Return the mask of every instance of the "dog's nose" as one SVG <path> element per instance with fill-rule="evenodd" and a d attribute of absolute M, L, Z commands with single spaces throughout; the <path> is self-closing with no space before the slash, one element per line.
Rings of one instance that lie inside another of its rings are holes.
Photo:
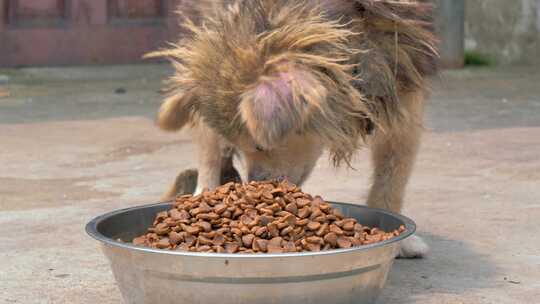
<path fill-rule="evenodd" d="M 290 180 L 288 176 L 285 175 L 281 175 L 276 178 L 278 182 L 287 181 L 289 181 Z"/>
<path fill-rule="evenodd" d="M 270 174 L 268 174 L 268 173 L 258 169 L 253 169 L 255 170 L 251 170 L 248 174 L 248 180 L 251 181 L 264 181 L 269 179 L 270 178 Z"/>

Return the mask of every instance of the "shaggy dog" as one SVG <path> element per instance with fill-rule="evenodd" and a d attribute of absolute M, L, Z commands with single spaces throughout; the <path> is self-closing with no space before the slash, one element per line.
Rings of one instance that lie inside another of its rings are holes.
<path fill-rule="evenodd" d="M 183 25 L 187 30 L 182 39 L 170 48 L 149 55 L 167 57 L 173 62 L 176 72 L 169 82 L 169 94 L 159 110 L 158 123 L 163 130 L 175 131 L 188 126 L 193 129 L 199 152 L 198 171 L 183 172 L 162 199 L 170 199 L 187 188 L 200 192 L 204 188 L 214 188 L 226 181 L 239 178 L 232 161 L 235 154 L 243 161 L 249 180 L 263 180 L 282 177 L 301 185 L 308 177 L 323 151 L 327 150 L 336 166 L 349 163 L 353 154 L 364 145 L 371 148 L 374 169 L 373 182 L 367 202 L 369 206 L 401 212 L 406 187 L 420 143 L 424 100 L 426 96 L 426 77 L 435 73 L 436 53 L 431 20 L 431 7 L 423 2 L 399 0 L 197 0 L 190 11 L 183 8 Z M 403 242 L 400 256 L 405 257 L 420 257 L 429 249 L 419 237 L 412 237 Z"/>

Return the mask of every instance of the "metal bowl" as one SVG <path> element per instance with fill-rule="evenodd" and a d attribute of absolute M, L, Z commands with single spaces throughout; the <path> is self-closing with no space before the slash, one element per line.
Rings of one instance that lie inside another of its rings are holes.
<path fill-rule="evenodd" d="M 143 234 L 152 223 L 157 213 L 172 208 L 170 202 L 125 209 L 109 213 L 96 218 L 87 224 L 86 230 L 89 235 L 102 243 L 102 249 L 109 260 L 116 280 L 126 303 L 175 304 L 265 304 L 276 303 L 283 304 L 374 303 L 385 285 L 386 279 L 399 248 L 399 242 L 413 234 L 416 228 L 414 222 L 406 217 L 382 210 L 351 204 L 333 203 L 345 216 L 356 218 L 361 224 L 389 231 L 404 225 L 407 230 L 399 236 L 383 242 L 354 248 L 318 252 L 274 254 L 218 254 L 169 251 L 137 247 L 130 244 L 115 241 L 119 239 L 129 242 L 135 237 Z"/>

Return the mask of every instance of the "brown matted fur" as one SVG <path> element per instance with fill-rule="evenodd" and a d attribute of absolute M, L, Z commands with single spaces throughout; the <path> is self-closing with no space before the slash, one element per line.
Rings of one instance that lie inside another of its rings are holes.
<path fill-rule="evenodd" d="M 269 150 L 291 132 L 315 134 L 322 139 L 336 162 L 348 161 L 369 133 L 371 126 L 383 131 L 402 126 L 400 122 L 409 114 L 398 98 L 399 93 L 423 89 L 424 77 L 435 72 L 435 40 L 430 29 L 430 5 L 416 1 L 350 0 L 230 0 L 224 1 L 198 0 L 182 23 L 189 32 L 169 49 L 156 52 L 150 56 L 163 56 L 172 60 L 177 72 L 169 81 L 169 96 L 162 106 L 158 119 L 159 126 L 166 130 L 175 130 L 201 119 L 225 138 L 233 139 L 239 136 L 250 136 L 256 144 Z M 190 16 L 198 16 L 194 22 Z"/>
<path fill-rule="evenodd" d="M 198 149 L 198 170 L 183 172 L 162 199 L 167 200 L 184 191 L 201 193 L 203 188 L 215 188 L 225 181 L 239 178 L 232 161 L 235 154 L 242 160 L 248 180 L 261 180 L 283 176 L 300 185 L 307 179 L 324 150 L 328 149 L 336 165 L 343 161 L 348 163 L 356 150 L 365 143 L 370 148 L 373 162 L 373 182 L 367 200 L 368 206 L 401 212 L 407 181 L 411 175 L 421 138 L 423 109 L 426 92 L 425 78 L 435 72 L 436 53 L 431 20 L 431 6 L 419 1 L 401 0 L 192 0 L 191 8 L 182 7 L 182 22 L 187 31 L 182 39 L 169 48 L 149 55 L 168 57 L 173 63 L 177 71 L 169 81 L 169 94 L 159 111 L 158 124 L 162 129 L 171 131 L 192 125 Z M 418 257 L 427 253 L 428 247 L 420 238 L 413 236 L 401 243 L 401 257 Z"/>

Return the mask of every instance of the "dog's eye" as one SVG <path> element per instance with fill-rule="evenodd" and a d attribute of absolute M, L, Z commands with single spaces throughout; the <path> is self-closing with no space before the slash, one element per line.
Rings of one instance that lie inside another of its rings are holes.
<path fill-rule="evenodd" d="M 264 152 L 265 150 L 261 147 L 257 145 L 255 148 L 258 152 Z"/>

